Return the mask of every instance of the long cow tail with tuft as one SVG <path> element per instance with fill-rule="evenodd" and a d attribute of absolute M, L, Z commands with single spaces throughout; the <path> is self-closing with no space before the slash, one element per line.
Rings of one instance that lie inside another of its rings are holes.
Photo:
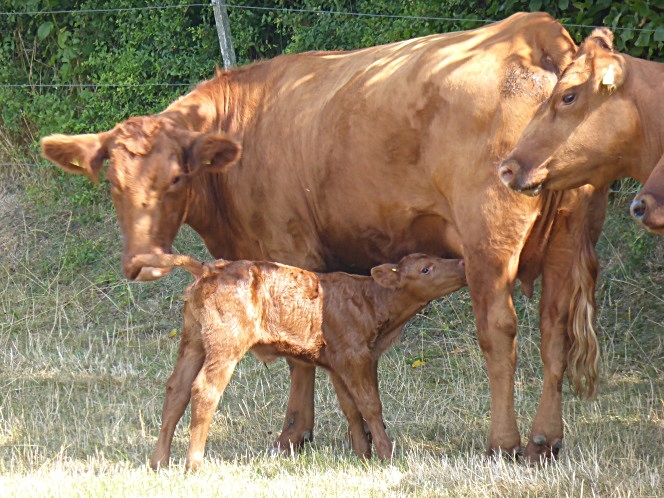
<path fill-rule="evenodd" d="M 588 230 L 583 230 L 583 239 L 572 268 L 573 291 L 571 296 L 568 323 L 568 330 L 570 334 L 571 346 L 568 355 L 567 375 L 571 385 L 578 396 L 592 400 L 597 396 L 599 377 L 599 349 L 597 332 L 595 328 L 595 290 L 599 269 L 599 264 L 592 237 Z"/>

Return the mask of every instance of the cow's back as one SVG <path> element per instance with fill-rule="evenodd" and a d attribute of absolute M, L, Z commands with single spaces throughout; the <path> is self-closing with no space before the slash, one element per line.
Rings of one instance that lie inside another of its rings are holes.
<path fill-rule="evenodd" d="M 248 237 L 261 242 L 261 257 L 316 269 L 348 269 L 365 272 L 374 264 L 397 259 L 408 253 L 418 251 L 460 257 L 465 242 L 460 214 L 476 208 L 465 205 L 491 195 L 510 197 L 510 193 L 499 190 L 495 170 L 499 157 L 509 149 L 541 100 L 547 96 L 556 79 L 555 72 L 569 60 L 574 45 L 564 29 L 546 14 L 522 14 L 474 31 L 435 35 L 351 52 L 301 54 L 277 58 L 270 63 L 263 99 L 244 135 L 242 165 L 229 173 L 229 183 L 234 185 L 233 215 L 246 230 Z M 519 199 L 531 212 L 540 200 Z"/>

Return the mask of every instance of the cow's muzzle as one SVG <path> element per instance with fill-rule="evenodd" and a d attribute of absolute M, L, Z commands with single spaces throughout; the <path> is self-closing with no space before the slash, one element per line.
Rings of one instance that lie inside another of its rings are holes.
<path fill-rule="evenodd" d="M 530 196 L 536 196 L 541 193 L 543 186 L 543 181 L 524 179 L 522 174 L 522 169 L 519 163 L 514 158 L 502 161 L 498 170 L 499 177 L 505 186 L 517 192 Z"/>
<path fill-rule="evenodd" d="M 633 218 L 642 224 L 645 228 L 654 233 L 664 235 L 664 205 L 658 205 L 656 200 L 653 196 L 646 194 L 639 194 L 632 202 L 630 206 L 630 212 Z"/>

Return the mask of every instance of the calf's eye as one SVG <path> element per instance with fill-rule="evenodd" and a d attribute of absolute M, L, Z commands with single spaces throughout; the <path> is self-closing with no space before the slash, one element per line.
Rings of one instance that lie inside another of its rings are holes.
<path fill-rule="evenodd" d="M 430 271 L 430 267 L 426 267 L 421 270 L 422 275 L 423 274 L 428 274 Z"/>

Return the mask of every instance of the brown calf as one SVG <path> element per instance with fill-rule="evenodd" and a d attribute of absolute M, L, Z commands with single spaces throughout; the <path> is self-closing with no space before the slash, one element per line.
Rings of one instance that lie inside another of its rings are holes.
<path fill-rule="evenodd" d="M 377 378 L 378 358 L 399 336 L 406 322 L 430 301 L 459 289 L 466 284 L 464 261 L 417 254 L 406 256 L 397 264 L 384 264 L 373 268 L 370 277 L 341 273 L 316 273 L 276 263 L 246 261 L 202 263 L 186 255 L 138 255 L 137 264 L 158 268 L 184 267 L 197 277 L 185 293 L 184 324 L 178 359 L 168 383 L 162 415 L 162 425 L 151 465 L 155 469 L 168 465 L 174 430 L 191 398 L 190 443 L 186 459 L 186 469 L 195 469 L 201 464 L 209 426 L 221 396 L 238 362 L 250 349 L 262 362 L 285 356 L 298 361 L 323 367 L 329 372 L 343 412 L 348 420 L 352 446 L 358 456 L 371 457 L 370 442 L 364 428 L 365 420 L 371 433 L 378 458 L 391 458 L 392 446 L 384 427 Z"/>

